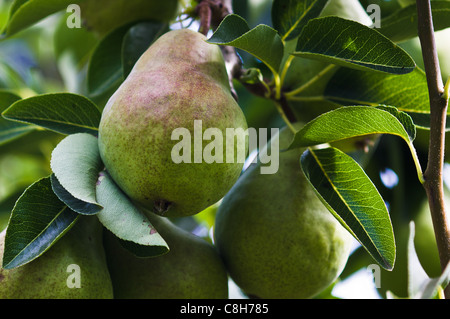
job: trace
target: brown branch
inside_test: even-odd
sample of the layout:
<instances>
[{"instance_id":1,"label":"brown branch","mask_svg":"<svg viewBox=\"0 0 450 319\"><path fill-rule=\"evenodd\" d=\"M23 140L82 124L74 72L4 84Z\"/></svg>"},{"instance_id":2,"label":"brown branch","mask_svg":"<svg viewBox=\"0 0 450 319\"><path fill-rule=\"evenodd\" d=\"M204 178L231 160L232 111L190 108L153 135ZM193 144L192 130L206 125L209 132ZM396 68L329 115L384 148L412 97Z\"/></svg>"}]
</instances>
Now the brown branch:
<instances>
[{"instance_id":1,"label":"brown branch","mask_svg":"<svg viewBox=\"0 0 450 319\"><path fill-rule=\"evenodd\" d=\"M424 185L428 198L439 254L442 271L446 267L450 260L450 227L446 212L444 197L443 175L445 131L448 102L442 95L444 91L444 86L441 75L435 41L433 23L430 0L416 0L418 15L418 32L421 45L428 87L430 104L430 135L428 159L427 167L424 173ZM445 297L450 300L450 285L445 290Z\"/></svg>"},{"instance_id":2,"label":"brown branch","mask_svg":"<svg viewBox=\"0 0 450 319\"><path fill-rule=\"evenodd\" d=\"M200 0L197 6L196 11L200 19L200 32L206 35L210 29L215 30L226 16L233 13L232 4L232 0ZM241 60L237 53L235 48L231 46L221 46L228 74L231 91L234 98L238 100L237 94L234 88L233 81L235 79L239 80L241 76L245 73ZM292 123L297 121L295 116L283 94L280 99L275 100L274 96L269 97L280 105L288 120ZM246 83L242 84L252 93L258 96L267 97L267 88L259 83L252 85Z\"/></svg>"},{"instance_id":3,"label":"brown branch","mask_svg":"<svg viewBox=\"0 0 450 319\"><path fill-rule=\"evenodd\" d=\"M208 2L207 1L203 1L198 4L196 8L197 14L199 16L200 20L200 24L198 32L206 36L211 26L212 11L210 6Z\"/></svg>"}]
</instances>

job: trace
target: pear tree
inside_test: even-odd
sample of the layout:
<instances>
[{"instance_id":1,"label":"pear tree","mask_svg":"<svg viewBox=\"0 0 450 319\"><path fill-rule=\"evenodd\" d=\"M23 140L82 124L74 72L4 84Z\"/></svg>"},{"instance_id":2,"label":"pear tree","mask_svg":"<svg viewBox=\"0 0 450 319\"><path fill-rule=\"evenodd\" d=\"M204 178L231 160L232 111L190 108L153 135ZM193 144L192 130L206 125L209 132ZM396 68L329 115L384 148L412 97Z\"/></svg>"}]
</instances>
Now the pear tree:
<instances>
[{"instance_id":1,"label":"pear tree","mask_svg":"<svg viewBox=\"0 0 450 319\"><path fill-rule=\"evenodd\" d=\"M361 271L372 274L373 285L361 286L381 299L450 299L450 221L447 210L448 197L446 134L450 79L448 69L450 53L437 35L450 29L450 1L442 0L233 0L107 0L12 0L0 2L0 299L169 299L192 300L170 310L179 313L237 313L243 309L226 302L212 306L194 303L192 299L252 299L244 311L271 312L270 299L358 299L341 290Z\"/></svg>"}]
</instances>

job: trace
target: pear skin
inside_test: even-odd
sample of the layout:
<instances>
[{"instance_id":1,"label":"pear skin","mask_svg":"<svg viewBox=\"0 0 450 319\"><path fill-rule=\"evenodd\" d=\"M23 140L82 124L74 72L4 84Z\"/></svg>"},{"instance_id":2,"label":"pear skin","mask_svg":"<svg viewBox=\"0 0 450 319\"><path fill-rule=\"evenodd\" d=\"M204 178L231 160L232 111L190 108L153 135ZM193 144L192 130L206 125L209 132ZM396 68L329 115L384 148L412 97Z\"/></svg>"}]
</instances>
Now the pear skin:
<instances>
[{"instance_id":1,"label":"pear skin","mask_svg":"<svg viewBox=\"0 0 450 319\"><path fill-rule=\"evenodd\" d=\"M266 299L295 299L312 298L333 283L342 271L348 259L353 238L320 201L301 170L300 159L303 149L284 151L293 137L291 131L284 129L279 133L279 171L274 174L260 174L260 162L252 164L239 179L220 204L216 217L214 239L231 277L242 290L250 296Z\"/></svg>"},{"instance_id":2,"label":"pear skin","mask_svg":"<svg viewBox=\"0 0 450 319\"><path fill-rule=\"evenodd\" d=\"M206 241L178 227L164 217L160 217L152 213L150 217L152 223L164 239L169 244L170 252L160 256L147 258L138 258L121 246L116 237L110 232L105 233L105 248L114 289L115 299L226 299L228 295L228 279L225 267L215 247Z\"/></svg>"},{"instance_id":3,"label":"pear skin","mask_svg":"<svg viewBox=\"0 0 450 319\"><path fill-rule=\"evenodd\" d=\"M96 216L81 216L76 223L70 230L42 255L27 264L10 270L0 269L0 299L113 299L112 285L106 263L102 242L102 227ZM0 235L0 266L3 256L6 229Z\"/></svg>"},{"instance_id":4,"label":"pear skin","mask_svg":"<svg viewBox=\"0 0 450 319\"><path fill-rule=\"evenodd\" d=\"M109 100L104 108L99 128L99 148L102 159L108 171L117 184L136 204L163 216L170 217L186 216L198 213L221 199L236 181L243 167L248 146L246 133L247 125L243 112L232 96L221 50L217 45L207 43L203 34L190 30L184 29L170 31L159 37L140 58L127 78ZM222 159L209 162L202 152L208 144L215 143L220 146L210 153ZM219 131L222 138L222 145L217 137L213 136L208 140L202 136L209 129ZM228 142L227 128L237 133L234 145ZM173 156L182 156L191 152L185 161L177 162ZM177 146L187 141L187 147L177 152ZM196 120L200 122L201 130L194 125ZM173 133L180 132L187 135L181 137ZM200 158L196 163L195 154L199 154Z\"/></svg>"}]
</instances>

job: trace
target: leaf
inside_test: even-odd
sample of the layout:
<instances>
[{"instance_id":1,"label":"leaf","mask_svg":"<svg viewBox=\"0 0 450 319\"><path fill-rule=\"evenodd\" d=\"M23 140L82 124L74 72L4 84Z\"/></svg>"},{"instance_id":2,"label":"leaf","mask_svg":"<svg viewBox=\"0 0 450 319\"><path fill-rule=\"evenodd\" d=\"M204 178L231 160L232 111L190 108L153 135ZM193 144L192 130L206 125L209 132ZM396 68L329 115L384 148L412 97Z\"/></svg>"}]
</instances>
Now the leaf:
<instances>
[{"instance_id":1,"label":"leaf","mask_svg":"<svg viewBox=\"0 0 450 319\"><path fill-rule=\"evenodd\" d=\"M380 23L381 28L378 29L378 31L395 42L402 42L418 36L417 23L417 11L416 4L413 4L401 9L381 20ZM432 1L431 4L433 20L434 30L437 31L450 27L450 1Z\"/></svg>"},{"instance_id":2,"label":"leaf","mask_svg":"<svg viewBox=\"0 0 450 319\"><path fill-rule=\"evenodd\" d=\"M263 62L271 69L273 73L277 73L279 69L283 56L284 46L281 39L276 30L266 25L261 24L250 30L250 29L245 19L235 14L230 14L223 20L217 29L208 41L210 43L221 45L229 45L245 51L251 54Z\"/></svg>"},{"instance_id":3,"label":"leaf","mask_svg":"<svg viewBox=\"0 0 450 319\"><path fill-rule=\"evenodd\" d=\"M449 262L444 270L441 275L437 278L431 278L429 279L425 282L421 292L414 296L417 299L429 299L434 297L441 290L442 290L449 285L450 281L450 262Z\"/></svg>"},{"instance_id":4,"label":"leaf","mask_svg":"<svg viewBox=\"0 0 450 319\"><path fill-rule=\"evenodd\" d=\"M371 107L365 106L347 106L324 113L308 123L295 134L292 142L288 149L310 146L338 141L361 136L377 134L387 134L399 136L406 142L409 148L415 164L419 181L423 181L423 175L422 170L413 142L416 135L416 129L412 120L406 113L400 112L394 107L384 106Z\"/></svg>"},{"instance_id":5,"label":"leaf","mask_svg":"<svg viewBox=\"0 0 450 319\"><path fill-rule=\"evenodd\" d=\"M116 29L105 36L96 46L88 64L87 79L87 85L90 96L99 96L111 89L119 86L123 82L124 78L122 63L122 44L124 38L131 26L129 23Z\"/></svg>"},{"instance_id":6,"label":"leaf","mask_svg":"<svg viewBox=\"0 0 450 319\"><path fill-rule=\"evenodd\" d=\"M61 10L66 9L71 4L77 4L83 0L15 0L11 7L8 21L3 31L3 37L8 37L36 23L46 17Z\"/></svg>"},{"instance_id":7,"label":"leaf","mask_svg":"<svg viewBox=\"0 0 450 319\"><path fill-rule=\"evenodd\" d=\"M450 282L450 262L438 278L429 278L426 272L423 268L418 257L414 244L415 230L415 225L413 221L409 225L409 232L407 256L408 258L408 296L412 299L431 299L436 297L441 289L443 290Z\"/></svg>"},{"instance_id":8,"label":"leaf","mask_svg":"<svg viewBox=\"0 0 450 319\"><path fill-rule=\"evenodd\" d=\"M22 136L36 129L35 127L27 124L19 123L14 121L10 121L0 117L0 145ZM20 97L12 93L5 91L0 91L0 114L13 103L21 99Z\"/></svg>"},{"instance_id":9,"label":"leaf","mask_svg":"<svg viewBox=\"0 0 450 319\"><path fill-rule=\"evenodd\" d=\"M299 36L302 29L310 19L318 17L329 0L274 0L272 7L272 19L274 27L279 33L283 41L291 40Z\"/></svg>"},{"instance_id":10,"label":"leaf","mask_svg":"<svg viewBox=\"0 0 450 319\"><path fill-rule=\"evenodd\" d=\"M370 70L396 74L405 74L413 71L415 67L415 63L412 59L405 51L390 40L374 29L353 21L334 16L311 19L303 29L299 37L296 51L292 53L293 55L327 62L342 66L366 71Z\"/></svg>"},{"instance_id":11,"label":"leaf","mask_svg":"<svg viewBox=\"0 0 450 319\"><path fill-rule=\"evenodd\" d=\"M59 200L53 192L51 186L50 178L46 177L34 183L26 189L24 193L18 199L12 212L6 233L5 244L5 249L3 257L3 268L10 269L23 265L38 257L48 249L72 227L79 215L71 210L63 203Z\"/></svg>"},{"instance_id":12,"label":"leaf","mask_svg":"<svg viewBox=\"0 0 450 319\"><path fill-rule=\"evenodd\" d=\"M415 125L424 128L429 128L429 115L430 111L427 82L425 73L419 68L408 74L404 75L397 75L365 72L343 68L340 68L329 81L324 92L325 98L331 101L336 102L342 105L379 105L381 104L394 106L400 111L405 112L412 117Z\"/></svg>"},{"instance_id":13,"label":"leaf","mask_svg":"<svg viewBox=\"0 0 450 319\"><path fill-rule=\"evenodd\" d=\"M376 261L384 268L390 270L394 267L396 251L393 230L388 211L382 198L376 188L360 166L349 156L335 148L315 149L308 148L301 157L301 166L304 173L316 192L318 196L329 210L341 223L361 244Z\"/></svg>"},{"instance_id":14,"label":"leaf","mask_svg":"<svg viewBox=\"0 0 450 319\"><path fill-rule=\"evenodd\" d=\"M100 173L97 184L97 198L103 208L97 215L101 223L110 231L123 242L125 247L139 256L144 257L157 256L168 252L169 248L164 240L153 226L145 215L133 205L133 204L115 183L108 173L104 171Z\"/></svg>"},{"instance_id":15,"label":"leaf","mask_svg":"<svg viewBox=\"0 0 450 319\"><path fill-rule=\"evenodd\" d=\"M37 125L62 134L71 134L83 132L97 135L101 113L95 104L84 96L70 93L52 93L50 94L44 94L17 101L4 111L2 115L8 119Z\"/></svg>"},{"instance_id":16,"label":"leaf","mask_svg":"<svg viewBox=\"0 0 450 319\"><path fill-rule=\"evenodd\" d=\"M87 133L80 133L66 136L54 149L51 156L50 166L61 186L71 195L80 201L101 208L96 199L96 184L99 172L103 169L103 164L99 152L97 138ZM57 187L57 193L61 196L61 201L66 197L63 191L59 192ZM74 210L73 201L65 203ZM91 212L77 209L77 212L84 214Z\"/></svg>"},{"instance_id":17,"label":"leaf","mask_svg":"<svg viewBox=\"0 0 450 319\"><path fill-rule=\"evenodd\" d=\"M52 188L57 197L71 209L76 212L83 215L94 215L98 213L102 209L101 205L88 203L84 201L80 200L75 197L64 188L53 173L50 178L51 178L51 182Z\"/></svg>"},{"instance_id":18,"label":"leaf","mask_svg":"<svg viewBox=\"0 0 450 319\"><path fill-rule=\"evenodd\" d=\"M138 23L130 28L123 38L122 51L122 58L123 76L126 78L136 62L140 57L158 37L169 30L168 24L155 21L147 21Z\"/></svg>"},{"instance_id":19,"label":"leaf","mask_svg":"<svg viewBox=\"0 0 450 319\"><path fill-rule=\"evenodd\" d=\"M395 108L383 107L379 108L364 106L348 106L339 108L323 114L308 123L294 135L294 139L289 148L304 147L333 142L353 137L374 134L389 134L396 135L404 139L407 143L411 143L415 137L415 128L411 119L404 113L399 113L406 116L406 118L402 117L402 123L395 114Z\"/></svg>"},{"instance_id":20,"label":"leaf","mask_svg":"<svg viewBox=\"0 0 450 319\"><path fill-rule=\"evenodd\" d=\"M60 17L55 26L53 40L54 52L56 59L60 60L69 54L75 65L81 68L88 60L99 40L97 36L86 28L68 28L67 23L67 19L74 14L72 13L66 13Z\"/></svg>"},{"instance_id":21,"label":"leaf","mask_svg":"<svg viewBox=\"0 0 450 319\"><path fill-rule=\"evenodd\" d=\"M415 226L413 220L409 224L409 235L407 245L407 254L408 286L408 296L412 297L417 294L421 290L422 286L429 278L422 266L417 255L414 244L415 230Z\"/></svg>"}]
</instances>

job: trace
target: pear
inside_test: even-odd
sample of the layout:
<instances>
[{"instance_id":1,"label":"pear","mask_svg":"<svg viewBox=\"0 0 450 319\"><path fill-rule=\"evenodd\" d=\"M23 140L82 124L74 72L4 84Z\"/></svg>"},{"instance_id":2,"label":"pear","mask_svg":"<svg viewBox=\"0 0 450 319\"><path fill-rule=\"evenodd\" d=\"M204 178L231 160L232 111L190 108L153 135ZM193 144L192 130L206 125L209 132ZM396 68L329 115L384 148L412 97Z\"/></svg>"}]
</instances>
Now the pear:
<instances>
[{"instance_id":1,"label":"pear","mask_svg":"<svg viewBox=\"0 0 450 319\"><path fill-rule=\"evenodd\" d=\"M162 256L143 258L138 258L121 246L117 238L110 232L105 234L105 248L114 289L114 295L116 299L224 299L228 297L228 279L226 270L215 247L205 240L180 228L172 223L169 219L152 214L149 217L151 222L168 244L170 251Z\"/></svg>"},{"instance_id":2,"label":"pear","mask_svg":"<svg viewBox=\"0 0 450 319\"><path fill-rule=\"evenodd\" d=\"M109 299L113 298L112 284L107 267L102 241L102 227L96 216L81 216L73 227L41 256L22 266L8 270L0 268L0 299ZM3 256L6 229L0 235L0 260Z\"/></svg>"},{"instance_id":3,"label":"pear","mask_svg":"<svg viewBox=\"0 0 450 319\"><path fill-rule=\"evenodd\" d=\"M113 179L135 204L167 217L194 215L220 200L236 181L243 167L248 146L247 139L247 124L243 112L232 96L221 50L217 45L207 43L203 34L187 29L169 31L157 39L139 59L127 78L105 105L100 122L98 139L101 158ZM207 131L215 133L208 137Z\"/></svg>"},{"instance_id":4,"label":"pear","mask_svg":"<svg viewBox=\"0 0 450 319\"><path fill-rule=\"evenodd\" d=\"M299 159L304 149L295 149L279 153L279 171L274 174L260 174L260 161L253 164L247 169L220 204L216 217L214 237L216 245L234 282L249 296L266 299L294 299L312 298L332 284L340 274L346 264L353 241L352 237L349 233L326 208L318 198L301 170ZM279 150L286 149L293 136L290 130L284 129L269 142L269 147L279 139Z\"/></svg>"},{"instance_id":5,"label":"pear","mask_svg":"<svg viewBox=\"0 0 450 319\"><path fill-rule=\"evenodd\" d=\"M131 22L142 20L154 20L162 22L169 22L177 16L179 9L179 5L178 0L166 0L164 1L158 0L86 0L80 3L80 9L82 18L85 25L89 30L101 37L114 29Z\"/></svg>"}]
</instances>

